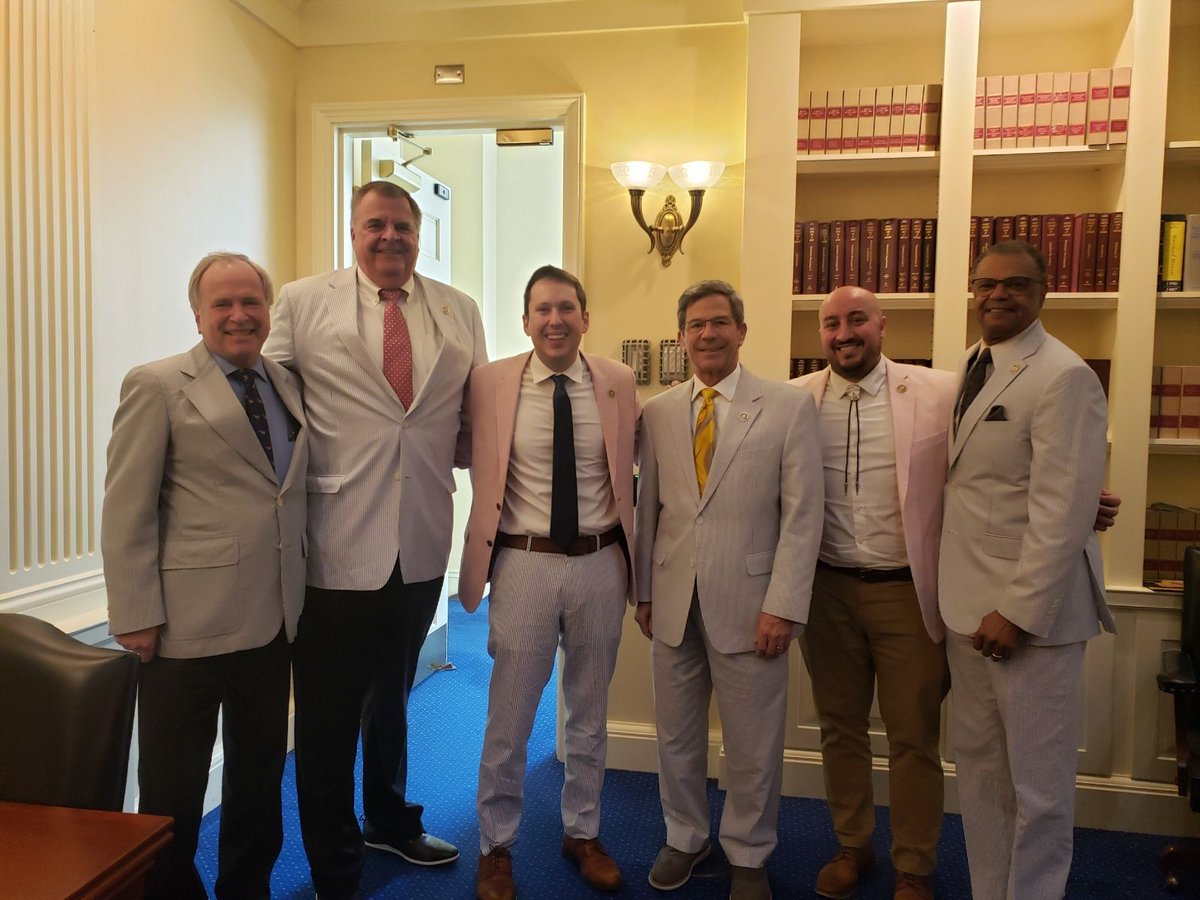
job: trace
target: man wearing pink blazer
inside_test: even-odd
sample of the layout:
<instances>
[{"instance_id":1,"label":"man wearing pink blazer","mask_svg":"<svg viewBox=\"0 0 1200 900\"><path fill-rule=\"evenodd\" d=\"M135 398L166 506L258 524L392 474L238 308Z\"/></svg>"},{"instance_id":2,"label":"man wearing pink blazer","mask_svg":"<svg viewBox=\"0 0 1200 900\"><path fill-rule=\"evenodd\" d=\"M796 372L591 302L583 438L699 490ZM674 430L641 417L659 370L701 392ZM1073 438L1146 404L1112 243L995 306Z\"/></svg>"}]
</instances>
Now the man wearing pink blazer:
<instances>
[{"instance_id":1,"label":"man wearing pink blazer","mask_svg":"<svg viewBox=\"0 0 1200 900\"><path fill-rule=\"evenodd\" d=\"M820 334L830 367L792 381L812 393L818 403L825 477L825 520L808 626L803 642L821 726L823 767L827 796L840 847L814 884L817 895L834 898L852 897L860 873L874 864L872 762L868 719L876 683L889 746L889 787L897 899L932 898L931 880L943 810L943 776L938 745L941 703L948 687L943 625L937 607L938 556L954 379L952 373L892 362L881 354L887 321L873 293L860 287L842 287L832 292L819 310Z\"/></svg>"},{"instance_id":2,"label":"man wearing pink blazer","mask_svg":"<svg viewBox=\"0 0 1200 900\"><path fill-rule=\"evenodd\" d=\"M640 410L631 369L599 356L585 356L577 349L589 323L584 287L573 275L550 265L535 270L525 290L523 324L535 350L474 369L470 387L473 501L460 573L459 596L465 609L475 611L490 580L488 649L494 660L477 798L480 838L477 896L482 900L508 900L515 895L510 846L517 840L528 742L540 696L550 676L558 647L563 649L562 689L566 708L566 770L561 802L563 828L562 855L574 863L589 886L606 891L621 887L620 867L604 852L598 838L601 789L605 765L608 685L614 672L625 602L636 602L629 555L633 524L633 458Z\"/></svg>"}]
</instances>

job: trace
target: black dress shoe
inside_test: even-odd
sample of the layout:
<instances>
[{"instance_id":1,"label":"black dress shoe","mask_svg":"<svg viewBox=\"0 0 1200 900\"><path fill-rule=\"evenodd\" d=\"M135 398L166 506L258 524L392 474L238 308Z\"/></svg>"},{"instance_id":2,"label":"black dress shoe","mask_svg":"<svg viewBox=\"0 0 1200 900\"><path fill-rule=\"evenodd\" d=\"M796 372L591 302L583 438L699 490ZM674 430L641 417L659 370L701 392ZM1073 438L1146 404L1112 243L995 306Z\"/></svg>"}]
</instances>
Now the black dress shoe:
<instances>
[{"instance_id":1,"label":"black dress shoe","mask_svg":"<svg viewBox=\"0 0 1200 900\"><path fill-rule=\"evenodd\" d=\"M390 838L376 831L369 823L365 823L363 829L364 843L367 847L392 853L415 865L428 866L436 866L452 863L459 858L459 850L449 843L426 833L406 839L396 839Z\"/></svg>"}]
</instances>

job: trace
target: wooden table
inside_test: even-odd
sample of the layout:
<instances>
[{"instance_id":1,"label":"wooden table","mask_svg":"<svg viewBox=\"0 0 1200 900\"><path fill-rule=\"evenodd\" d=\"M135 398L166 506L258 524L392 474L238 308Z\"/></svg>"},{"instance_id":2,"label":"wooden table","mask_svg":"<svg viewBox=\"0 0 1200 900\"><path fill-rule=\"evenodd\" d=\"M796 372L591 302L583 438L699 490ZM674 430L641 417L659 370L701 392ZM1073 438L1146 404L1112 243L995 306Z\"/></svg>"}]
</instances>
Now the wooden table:
<instances>
[{"instance_id":1,"label":"wooden table","mask_svg":"<svg viewBox=\"0 0 1200 900\"><path fill-rule=\"evenodd\" d=\"M156 855L171 841L173 820L169 817L32 805L0 801L0 896L26 900L80 898L142 898L144 878Z\"/></svg>"}]
</instances>

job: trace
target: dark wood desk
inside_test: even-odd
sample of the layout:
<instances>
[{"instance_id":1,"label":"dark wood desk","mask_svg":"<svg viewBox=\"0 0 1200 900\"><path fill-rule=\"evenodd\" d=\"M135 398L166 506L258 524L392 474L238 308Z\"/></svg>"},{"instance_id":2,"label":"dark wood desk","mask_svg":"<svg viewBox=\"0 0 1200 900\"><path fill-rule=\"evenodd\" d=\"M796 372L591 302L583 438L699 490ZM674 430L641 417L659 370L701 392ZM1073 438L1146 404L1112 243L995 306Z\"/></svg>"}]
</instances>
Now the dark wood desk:
<instances>
[{"instance_id":1,"label":"dark wood desk","mask_svg":"<svg viewBox=\"0 0 1200 900\"><path fill-rule=\"evenodd\" d=\"M0 895L25 900L64 900L68 898L142 898L144 877L158 852L171 841L173 820L168 817L42 806L0 801Z\"/></svg>"}]
</instances>

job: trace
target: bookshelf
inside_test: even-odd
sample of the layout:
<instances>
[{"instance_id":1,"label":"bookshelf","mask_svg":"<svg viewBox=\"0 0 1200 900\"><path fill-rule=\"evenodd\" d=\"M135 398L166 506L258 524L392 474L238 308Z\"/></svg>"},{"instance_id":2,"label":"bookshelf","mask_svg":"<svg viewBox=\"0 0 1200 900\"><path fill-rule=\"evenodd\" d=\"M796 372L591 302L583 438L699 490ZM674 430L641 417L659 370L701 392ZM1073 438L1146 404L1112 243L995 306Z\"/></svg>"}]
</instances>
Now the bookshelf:
<instances>
[{"instance_id":1,"label":"bookshelf","mask_svg":"<svg viewBox=\"0 0 1200 900\"><path fill-rule=\"evenodd\" d=\"M860 0L747 0L748 76L741 285L751 326L745 349L750 365L772 377L785 378L787 358L820 356L816 314L822 297L791 294L794 222L902 216L937 217L935 293L881 296L888 319L885 349L891 357L931 357L938 368L953 369L975 332L966 292L971 216L1122 211L1121 281L1116 291L1050 293L1042 318L1048 329L1084 357L1112 359L1109 383L1110 450L1107 483L1124 498L1122 519L1103 539L1108 594L1121 632L1093 643L1088 652L1080 771L1101 777L1097 788L1081 787L1079 819L1104 825L1105 778L1170 783L1170 717L1153 686L1163 642L1178 637L1178 595L1152 593L1142 586L1145 506L1153 499L1200 507L1200 440L1150 439L1150 385L1154 365L1200 365L1200 293L1156 293L1159 223L1162 212L1200 212L1200 20L1200 0ZM1123 146L977 150L973 149L975 78L980 75L1085 69L1132 66L1128 143ZM940 145L935 153L796 156L791 126L800 95L820 88L930 83L942 83ZM1150 831L1181 813L1155 785L1127 809ZM814 727L800 698L788 746L812 747ZM875 737L875 753L887 745Z\"/></svg>"}]
</instances>

